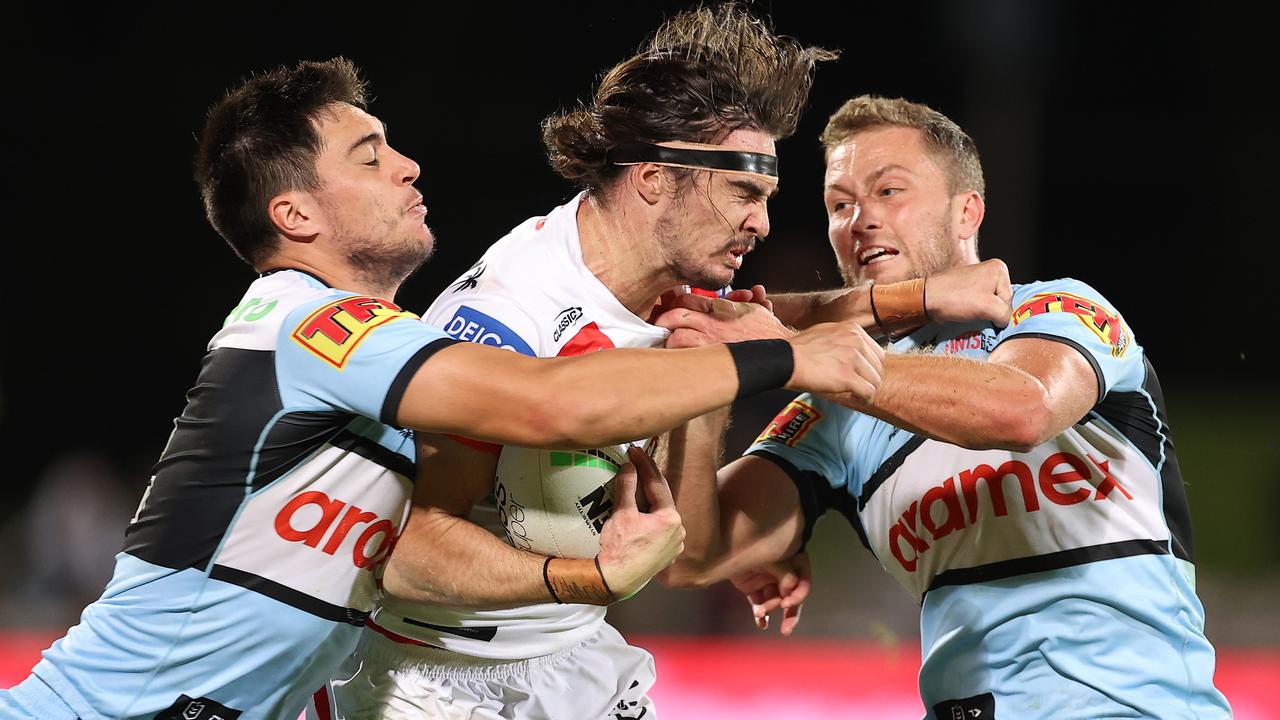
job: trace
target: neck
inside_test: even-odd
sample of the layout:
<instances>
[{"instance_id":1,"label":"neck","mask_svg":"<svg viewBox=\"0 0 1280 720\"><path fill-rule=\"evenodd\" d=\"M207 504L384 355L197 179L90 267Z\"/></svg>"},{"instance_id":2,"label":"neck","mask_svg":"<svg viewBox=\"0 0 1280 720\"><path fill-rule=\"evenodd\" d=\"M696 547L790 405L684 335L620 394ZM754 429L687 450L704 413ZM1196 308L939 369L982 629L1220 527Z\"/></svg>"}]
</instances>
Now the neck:
<instances>
[{"instance_id":1,"label":"neck","mask_svg":"<svg viewBox=\"0 0 1280 720\"><path fill-rule=\"evenodd\" d=\"M320 279L332 288L349 291L361 295L393 301L400 285L377 281L367 277L356 268L339 264L316 262L307 259L294 257L275 256L255 267L258 272L265 272L273 270L290 269L305 272Z\"/></svg>"},{"instance_id":2,"label":"neck","mask_svg":"<svg viewBox=\"0 0 1280 720\"><path fill-rule=\"evenodd\" d=\"M595 193L587 193L576 212L584 265L630 311L639 317L646 318L661 294L681 284L681 280L674 274L663 256L655 234L655 222L641 213L630 211L620 202L605 207Z\"/></svg>"}]
</instances>

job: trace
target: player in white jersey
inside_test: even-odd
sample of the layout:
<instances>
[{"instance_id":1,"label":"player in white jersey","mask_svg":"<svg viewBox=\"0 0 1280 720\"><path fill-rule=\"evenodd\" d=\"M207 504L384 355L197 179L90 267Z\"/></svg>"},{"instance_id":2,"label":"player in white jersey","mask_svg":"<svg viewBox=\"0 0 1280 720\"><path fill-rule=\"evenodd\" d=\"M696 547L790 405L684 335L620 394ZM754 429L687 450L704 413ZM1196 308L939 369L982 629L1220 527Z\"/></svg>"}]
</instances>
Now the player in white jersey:
<instances>
[{"instance_id":1,"label":"player in white jersey","mask_svg":"<svg viewBox=\"0 0 1280 720\"><path fill-rule=\"evenodd\" d=\"M463 433L488 440L551 448L594 446L664 430L750 391L783 384L860 390L869 384L851 352L865 347L865 333L833 326L799 343L767 341L693 352L626 350L584 358L537 360L453 340L389 300L434 245L421 195L413 188L420 168L388 145L382 123L365 111L363 84L348 61L337 59L268 72L240 85L210 110L196 168L211 225L261 274L211 341L198 378L130 527L111 582L65 637L55 642L25 681L0 692L0 717L48 720L113 718L212 720L293 718L352 648L377 595L376 578L400 531L414 479L412 429ZM547 580L631 592L678 553L682 532L676 512L665 506L652 513L618 512L631 533L610 535L611 548L597 560L562 560ZM661 379L670 372L698 378L697 389L674 388ZM635 415L619 414L598 401L607 392ZM655 474L645 486L658 494L665 486Z\"/></svg>"},{"instance_id":2,"label":"player in white jersey","mask_svg":"<svg viewBox=\"0 0 1280 720\"><path fill-rule=\"evenodd\" d=\"M813 65L830 54L774 35L762 22L733 7L684 13L670 20L639 53L611 70L587 107L546 121L543 134L555 168L586 190L544 217L531 218L501 240L432 305L425 318L454 337L544 357L578 355L603 349L660 346L668 333L645 322L663 292L684 283L705 289L726 287L756 241L770 231L766 203L777 187L775 140L791 134L808 95ZM445 486L421 484L410 524L432 528L397 547L384 578L388 597L368 625L356 655L332 685L333 713L346 718L557 718L654 717L647 693L655 678L651 655L628 644L604 621L604 607L565 602L549 587L512 609L499 609L538 558L508 546L491 504L476 505L493 491L498 448L462 438L424 437L419 464L424 477L449 472L462 482ZM413 581L400 573L407 566L417 579L448 578L450 583ZM471 600L482 587L495 595L488 603ZM674 375L667 380L677 388L688 380Z\"/></svg>"},{"instance_id":3,"label":"player in white jersey","mask_svg":"<svg viewBox=\"0 0 1280 720\"><path fill-rule=\"evenodd\" d=\"M1205 636L1203 609L1195 594L1189 510L1155 371L1124 320L1096 290L1073 279L1011 286L1013 310L1006 322L934 323L907 333L882 311L877 318L896 339L885 359L883 382L872 404L841 397L802 395L779 415L744 456L720 470L718 494L700 477L714 472L715 423L702 424L698 459L668 470L688 532L686 554L661 578L671 585L693 585L724 579L767 561L785 561L802 548L817 517L829 508L842 512L883 565L922 605L920 691L929 718L1089 719L1102 717L1227 718L1231 708L1213 685L1214 652ZM851 100L833 116L823 136L827 163L825 194L831 242L848 284L870 284L874 310L884 283L912 278L923 285L944 270L978 263L976 237L985 212L981 168L972 141L954 122L920 104L862 96ZM682 342L733 337L732 325L705 316L682 331ZM757 613L783 602L793 611L805 588L756 595Z\"/></svg>"}]
</instances>

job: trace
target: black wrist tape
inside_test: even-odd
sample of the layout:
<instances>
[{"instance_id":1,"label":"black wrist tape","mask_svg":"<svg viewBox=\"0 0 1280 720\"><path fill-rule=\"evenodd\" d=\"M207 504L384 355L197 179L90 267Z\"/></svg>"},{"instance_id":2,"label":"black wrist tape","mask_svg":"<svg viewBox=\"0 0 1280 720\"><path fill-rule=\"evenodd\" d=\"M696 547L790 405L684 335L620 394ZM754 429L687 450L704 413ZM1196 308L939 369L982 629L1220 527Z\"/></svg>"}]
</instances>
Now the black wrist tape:
<instances>
[{"instance_id":1,"label":"black wrist tape","mask_svg":"<svg viewBox=\"0 0 1280 720\"><path fill-rule=\"evenodd\" d=\"M795 369L794 354L790 343L784 340L773 339L771 340L753 340L728 344L727 346L733 358L739 382L736 398L744 398L766 390L781 388L789 381Z\"/></svg>"}]
</instances>

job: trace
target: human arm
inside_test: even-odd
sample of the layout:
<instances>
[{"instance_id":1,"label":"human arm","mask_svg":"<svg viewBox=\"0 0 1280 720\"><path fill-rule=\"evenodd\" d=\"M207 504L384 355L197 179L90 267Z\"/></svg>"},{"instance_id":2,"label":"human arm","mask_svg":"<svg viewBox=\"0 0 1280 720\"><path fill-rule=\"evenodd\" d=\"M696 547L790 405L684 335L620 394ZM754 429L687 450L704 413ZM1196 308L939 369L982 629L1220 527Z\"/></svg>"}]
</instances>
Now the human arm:
<instances>
[{"instance_id":1,"label":"human arm","mask_svg":"<svg viewBox=\"0 0 1280 720\"><path fill-rule=\"evenodd\" d=\"M545 557L509 546L495 535L467 519L473 505L487 495L493 486L498 455L439 435L421 434L418 441L418 480L409 519L385 568L383 589L393 597L432 604L483 609L505 608L553 601L548 582L560 601L604 605L635 593L653 574L665 567L680 550L684 532L663 478L642 451L631 452L632 464L624 465L615 483L615 507L601 534L600 569L594 559L552 559L543 577ZM637 482L651 504L647 512L639 512L636 503Z\"/></svg>"},{"instance_id":2,"label":"human arm","mask_svg":"<svg viewBox=\"0 0 1280 720\"><path fill-rule=\"evenodd\" d=\"M410 378L393 414L398 425L423 430L458 434L487 441L545 448L593 447L664 432L688 419L731 403L739 393L740 380L757 390L780 386L866 393L862 355L855 351L865 342L860 331L844 322L821 325L791 338L789 368L785 348L737 345L739 363L726 345L677 350L621 349L568 358L534 359L469 343L458 343L436 351ZM743 356L743 347L762 353Z\"/></svg>"}]
</instances>

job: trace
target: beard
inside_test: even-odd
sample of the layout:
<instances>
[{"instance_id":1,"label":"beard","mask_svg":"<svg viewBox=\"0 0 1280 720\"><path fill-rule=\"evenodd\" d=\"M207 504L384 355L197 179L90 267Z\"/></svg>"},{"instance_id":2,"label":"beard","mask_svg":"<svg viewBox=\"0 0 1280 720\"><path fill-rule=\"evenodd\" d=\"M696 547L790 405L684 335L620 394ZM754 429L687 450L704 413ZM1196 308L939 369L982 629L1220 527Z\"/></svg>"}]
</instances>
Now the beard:
<instances>
[{"instance_id":1,"label":"beard","mask_svg":"<svg viewBox=\"0 0 1280 720\"><path fill-rule=\"evenodd\" d=\"M936 224L925 232L921 242L912 248L911 266L904 276L892 279L883 279L878 282L887 283L922 278L944 271L958 264L959 250L951 238L953 234L948 213ZM852 261L852 265L840 261L839 268L846 287L851 287L870 284L872 281L864 277L859 279L857 272L858 268L856 256Z\"/></svg>"},{"instance_id":2,"label":"beard","mask_svg":"<svg viewBox=\"0 0 1280 720\"><path fill-rule=\"evenodd\" d=\"M375 287L397 289L430 258L434 250L434 239L428 229L426 242L406 237L400 237L394 242L364 240L350 244L347 249L347 260L359 275L369 284Z\"/></svg>"},{"instance_id":3,"label":"beard","mask_svg":"<svg viewBox=\"0 0 1280 720\"><path fill-rule=\"evenodd\" d=\"M711 290L719 290L731 284L736 274L732 268L714 266L707 258L698 258L691 246L691 240L681 230L683 223L672 217L673 211L668 211L663 217L659 218L654 227L655 238L668 270L683 283L693 287ZM727 252L737 243L728 238L720 252Z\"/></svg>"}]
</instances>

